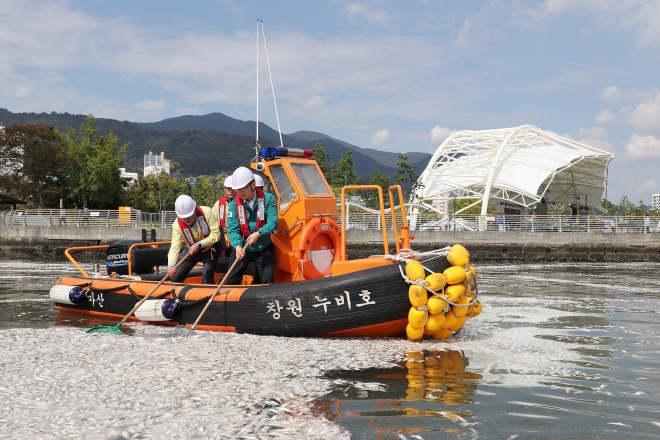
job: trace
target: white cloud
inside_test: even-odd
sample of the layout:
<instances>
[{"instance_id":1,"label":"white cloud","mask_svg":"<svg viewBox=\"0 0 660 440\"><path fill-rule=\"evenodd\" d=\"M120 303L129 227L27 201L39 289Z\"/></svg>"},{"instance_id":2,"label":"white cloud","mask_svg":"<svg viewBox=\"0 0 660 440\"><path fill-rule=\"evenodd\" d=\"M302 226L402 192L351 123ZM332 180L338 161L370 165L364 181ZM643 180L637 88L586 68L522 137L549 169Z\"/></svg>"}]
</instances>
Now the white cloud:
<instances>
[{"instance_id":1,"label":"white cloud","mask_svg":"<svg viewBox=\"0 0 660 440\"><path fill-rule=\"evenodd\" d=\"M625 95L619 90L617 86L607 86L600 95L599 98L606 102L615 102L624 99Z\"/></svg>"},{"instance_id":2,"label":"white cloud","mask_svg":"<svg viewBox=\"0 0 660 440\"><path fill-rule=\"evenodd\" d=\"M625 146L627 157L633 160L660 159L660 139L657 138L651 135L642 136L636 133L631 136L631 137Z\"/></svg>"},{"instance_id":3,"label":"white cloud","mask_svg":"<svg viewBox=\"0 0 660 440\"><path fill-rule=\"evenodd\" d=\"M452 134L457 132L459 130L454 130L436 125L430 132L431 138L431 142L436 145L440 144Z\"/></svg>"},{"instance_id":4,"label":"white cloud","mask_svg":"<svg viewBox=\"0 0 660 440\"><path fill-rule=\"evenodd\" d=\"M658 93L654 99L645 101L639 104L628 116L628 122L636 127L637 130L643 133L660 133L660 93Z\"/></svg>"},{"instance_id":5,"label":"white cloud","mask_svg":"<svg viewBox=\"0 0 660 440\"><path fill-rule=\"evenodd\" d=\"M162 100L147 100L136 102L135 107L144 109L149 110L160 110L165 109L166 105L166 103L165 99L160 99Z\"/></svg>"},{"instance_id":6,"label":"white cloud","mask_svg":"<svg viewBox=\"0 0 660 440\"><path fill-rule=\"evenodd\" d=\"M342 11L342 13L348 16L349 20L355 21L359 18L367 20L370 24L385 23L389 22L390 18L386 11L378 9L375 9L365 5L356 3L353 3L346 6Z\"/></svg>"},{"instance_id":7,"label":"white cloud","mask_svg":"<svg viewBox=\"0 0 660 440\"><path fill-rule=\"evenodd\" d=\"M654 191L659 187L658 183L654 180L650 179L638 186L636 193L648 193Z\"/></svg>"},{"instance_id":8,"label":"white cloud","mask_svg":"<svg viewBox=\"0 0 660 440\"><path fill-rule=\"evenodd\" d=\"M312 109L322 107L326 105L327 101L322 97L318 95L314 95L314 96L307 100L305 104L305 108L310 109Z\"/></svg>"},{"instance_id":9,"label":"white cloud","mask_svg":"<svg viewBox=\"0 0 660 440\"><path fill-rule=\"evenodd\" d=\"M610 110L604 109L594 118L594 122L598 124L607 124L615 121L616 117Z\"/></svg>"},{"instance_id":10,"label":"white cloud","mask_svg":"<svg viewBox=\"0 0 660 440\"><path fill-rule=\"evenodd\" d=\"M371 140L371 144L374 146L380 146L387 142L390 138L390 134L388 130L387 129L383 129L376 132L375 133Z\"/></svg>"}]
</instances>

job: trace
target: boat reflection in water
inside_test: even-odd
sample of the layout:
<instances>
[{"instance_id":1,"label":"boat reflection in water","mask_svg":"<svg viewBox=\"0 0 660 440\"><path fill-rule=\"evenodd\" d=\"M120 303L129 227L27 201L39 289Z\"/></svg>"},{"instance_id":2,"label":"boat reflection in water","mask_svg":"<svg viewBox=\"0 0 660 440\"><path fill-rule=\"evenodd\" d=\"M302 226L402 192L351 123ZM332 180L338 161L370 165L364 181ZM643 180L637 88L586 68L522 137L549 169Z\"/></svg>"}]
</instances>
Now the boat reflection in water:
<instances>
[{"instance_id":1,"label":"boat reflection in water","mask_svg":"<svg viewBox=\"0 0 660 440\"><path fill-rule=\"evenodd\" d=\"M425 350L406 352L406 358L400 368L334 372L328 376L333 380L334 388L328 400L319 403L319 408L326 418L342 425L358 435L376 435L378 439L398 438L402 435L426 432L464 432L455 422L465 422L472 415L456 407L474 404L472 396L476 393L478 382L482 375L468 371L469 361L460 350ZM448 424L439 423L444 418Z\"/></svg>"}]
</instances>

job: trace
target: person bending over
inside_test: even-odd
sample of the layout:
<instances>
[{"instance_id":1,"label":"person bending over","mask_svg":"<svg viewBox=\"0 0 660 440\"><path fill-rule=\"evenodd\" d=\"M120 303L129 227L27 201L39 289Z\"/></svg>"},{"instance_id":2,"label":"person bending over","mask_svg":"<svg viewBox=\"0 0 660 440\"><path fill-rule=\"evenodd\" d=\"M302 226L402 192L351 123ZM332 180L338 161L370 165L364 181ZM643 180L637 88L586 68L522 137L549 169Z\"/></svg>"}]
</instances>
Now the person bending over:
<instances>
[{"instance_id":1,"label":"person bending over","mask_svg":"<svg viewBox=\"0 0 660 440\"><path fill-rule=\"evenodd\" d=\"M247 167L240 167L232 174L232 181L233 187L237 192L236 198L230 203L227 215L227 226L229 238L234 247L230 257L229 266L231 267L235 260L240 260L227 280L227 284L239 284L249 263L254 261L260 282L266 284L272 283L274 279L274 257L271 233L276 229L278 222L277 201L273 195L256 188L254 174Z\"/></svg>"},{"instance_id":2,"label":"person bending over","mask_svg":"<svg viewBox=\"0 0 660 440\"><path fill-rule=\"evenodd\" d=\"M231 243L227 234L226 217L228 205L233 201L236 195L236 191L232 187L232 176L228 176L224 182L224 191L225 195L216 202L212 208L213 212L217 214L220 230L220 232L223 236L226 246L222 256L229 257L232 251Z\"/></svg>"},{"instance_id":3,"label":"person bending over","mask_svg":"<svg viewBox=\"0 0 660 440\"><path fill-rule=\"evenodd\" d=\"M175 210L178 218L174 222L172 226L172 242L168 256L168 267L167 272L170 276L172 281L183 282L187 277L191 270L198 262L202 262L202 284L214 284L214 273L218 258L224 247L224 240L219 231L218 220L211 208L204 206L197 206L196 202L188 195L180 195L175 202ZM177 261L184 257L189 251L190 255L176 270L175 266ZM181 245L185 245L183 251Z\"/></svg>"}]
</instances>

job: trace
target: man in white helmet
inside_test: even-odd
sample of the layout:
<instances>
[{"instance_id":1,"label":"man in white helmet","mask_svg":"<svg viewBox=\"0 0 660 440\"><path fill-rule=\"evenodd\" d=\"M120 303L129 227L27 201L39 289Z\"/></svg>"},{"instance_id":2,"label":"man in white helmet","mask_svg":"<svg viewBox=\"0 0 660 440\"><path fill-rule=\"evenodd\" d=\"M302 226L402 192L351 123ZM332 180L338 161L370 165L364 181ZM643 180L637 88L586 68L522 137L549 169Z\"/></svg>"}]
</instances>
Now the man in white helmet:
<instances>
[{"instance_id":1,"label":"man in white helmet","mask_svg":"<svg viewBox=\"0 0 660 440\"><path fill-rule=\"evenodd\" d=\"M251 170L245 167L240 167L232 174L232 184L237 193L236 197L229 205L227 216L227 227L230 240L235 247L230 257L229 266L236 260L240 260L227 280L227 284L240 284L243 275L249 263L254 262L256 267L256 275L261 283L268 284L273 282L274 258L271 234L277 227L278 222L277 201L273 195L255 187L255 177Z\"/></svg>"},{"instance_id":2,"label":"man in white helmet","mask_svg":"<svg viewBox=\"0 0 660 440\"><path fill-rule=\"evenodd\" d=\"M228 257L231 253L232 250L231 243L228 237L227 232L226 221L228 205L233 201L236 196L236 192L232 187L232 176L230 175L224 180L224 196L215 203L212 209L217 215L221 234L223 234L225 241L227 247L223 253L224 256Z\"/></svg>"},{"instance_id":3,"label":"man in white helmet","mask_svg":"<svg viewBox=\"0 0 660 440\"><path fill-rule=\"evenodd\" d=\"M263 190L264 186L264 181L260 174L254 174L255 180L255 187Z\"/></svg>"},{"instance_id":4,"label":"man in white helmet","mask_svg":"<svg viewBox=\"0 0 660 440\"><path fill-rule=\"evenodd\" d=\"M211 208L204 206L197 206L196 202L188 195L180 195L175 202L175 209L178 219L172 224L172 242L168 256L168 267L167 272L170 276L172 281L179 282L184 281L194 266L199 262L203 262L202 275L202 284L214 284L214 273L219 255L224 247L224 240L219 231L218 221L217 217ZM174 267L180 257L183 257L184 253L180 256L182 244L186 244L189 248L190 257L177 268Z\"/></svg>"}]
</instances>

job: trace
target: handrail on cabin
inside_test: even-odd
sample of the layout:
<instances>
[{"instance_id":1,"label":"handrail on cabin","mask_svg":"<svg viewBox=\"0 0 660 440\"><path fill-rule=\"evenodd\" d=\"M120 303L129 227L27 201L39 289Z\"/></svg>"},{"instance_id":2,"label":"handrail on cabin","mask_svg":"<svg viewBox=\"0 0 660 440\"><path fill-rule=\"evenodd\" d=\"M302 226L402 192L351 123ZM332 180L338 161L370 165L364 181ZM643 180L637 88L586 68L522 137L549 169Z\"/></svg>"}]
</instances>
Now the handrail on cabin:
<instances>
[{"instance_id":1,"label":"handrail on cabin","mask_svg":"<svg viewBox=\"0 0 660 440\"><path fill-rule=\"evenodd\" d=\"M127 258L128 266L128 275L132 274L132 257L131 259L133 249L137 247L145 247L147 246L155 248L159 247L165 244L170 244L171 246L171 241L163 241L159 242L146 242L136 243L130 246L127 252L128 254ZM156 267L156 273L160 273L158 267Z\"/></svg>"},{"instance_id":2,"label":"handrail on cabin","mask_svg":"<svg viewBox=\"0 0 660 440\"><path fill-rule=\"evenodd\" d=\"M67 248L64 252L65 255L74 266L80 271L83 276L88 277L90 276L86 272L73 257L70 252L89 250L102 249L107 249L109 245L98 245L96 246L91 246L77 247Z\"/></svg>"},{"instance_id":3,"label":"handrail on cabin","mask_svg":"<svg viewBox=\"0 0 660 440\"><path fill-rule=\"evenodd\" d=\"M342 234L341 241L342 239L340 254L343 261L348 260L347 254L346 235L345 206L346 208L345 194L347 190L377 190L379 199L380 215L382 227L384 250L385 255L389 254L389 249L385 216L384 209L384 205L383 192L381 187L377 185L351 185L347 186L344 186L341 191L341 206Z\"/></svg>"}]
</instances>

